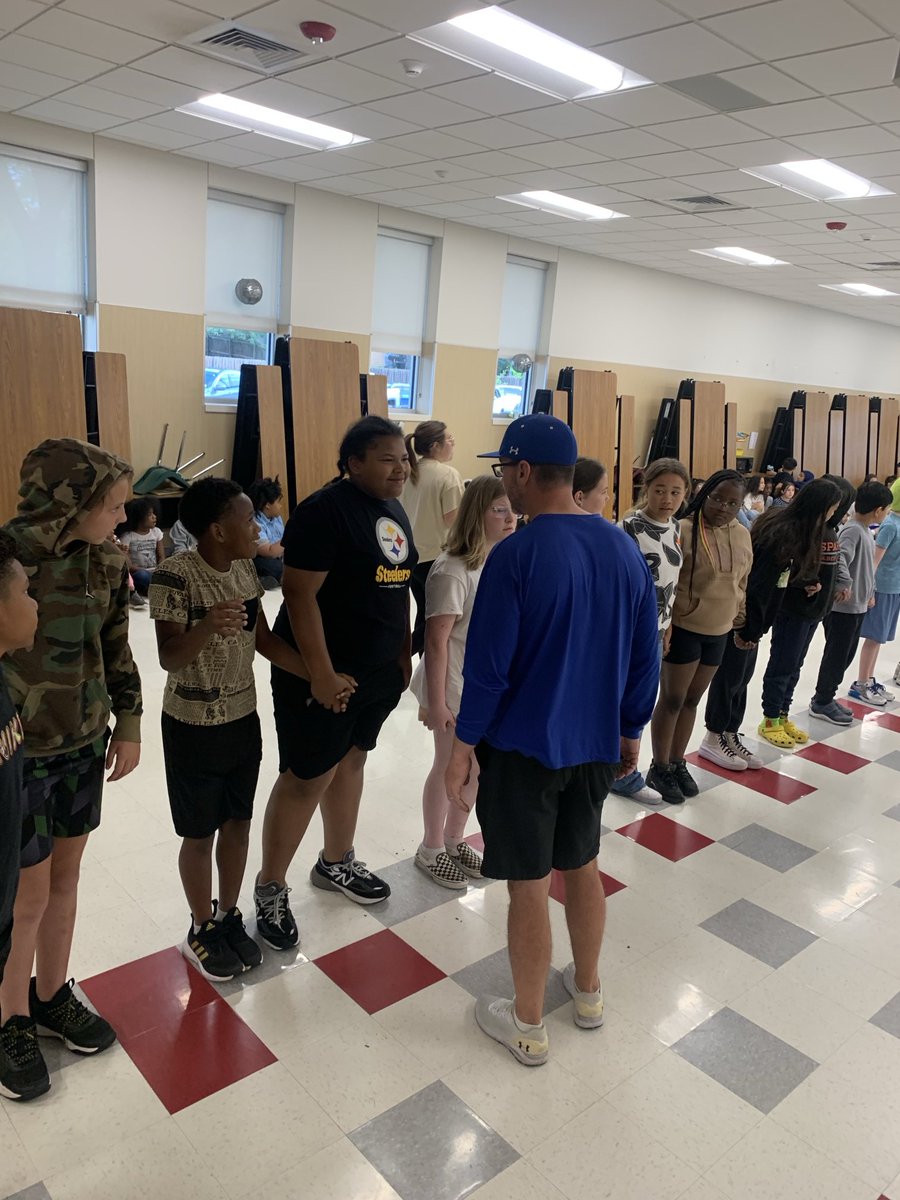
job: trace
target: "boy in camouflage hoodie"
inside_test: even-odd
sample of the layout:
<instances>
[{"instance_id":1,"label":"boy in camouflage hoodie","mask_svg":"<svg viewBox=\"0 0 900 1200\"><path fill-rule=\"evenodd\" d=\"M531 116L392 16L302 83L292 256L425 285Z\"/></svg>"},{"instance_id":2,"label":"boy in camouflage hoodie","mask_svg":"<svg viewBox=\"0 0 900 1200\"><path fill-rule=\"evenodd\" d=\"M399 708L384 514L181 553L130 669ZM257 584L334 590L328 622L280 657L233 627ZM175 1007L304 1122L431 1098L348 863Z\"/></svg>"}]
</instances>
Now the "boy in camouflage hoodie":
<instances>
[{"instance_id":1,"label":"boy in camouflage hoodie","mask_svg":"<svg viewBox=\"0 0 900 1200\"><path fill-rule=\"evenodd\" d=\"M84 1006L66 980L75 919L79 867L89 833L99 825L104 769L110 769L109 781L122 778L137 766L140 754L141 682L128 645L128 571L122 554L108 539L122 518L131 483L132 467L111 453L72 439L51 439L29 452L22 466L18 515L7 525L39 609L39 626L33 649L12 653L6 661L7 682L24 727L25 745L21 872L15 908L12 946L0 992L0 1094L25 1101L46 1092L51 1084L36 1035L58 1036L71 1050L90 1055L111 1045L117 1036L109 1024ZM111 712L116 720L111 737L108 726Z\"/></svg>"}]
</instances>

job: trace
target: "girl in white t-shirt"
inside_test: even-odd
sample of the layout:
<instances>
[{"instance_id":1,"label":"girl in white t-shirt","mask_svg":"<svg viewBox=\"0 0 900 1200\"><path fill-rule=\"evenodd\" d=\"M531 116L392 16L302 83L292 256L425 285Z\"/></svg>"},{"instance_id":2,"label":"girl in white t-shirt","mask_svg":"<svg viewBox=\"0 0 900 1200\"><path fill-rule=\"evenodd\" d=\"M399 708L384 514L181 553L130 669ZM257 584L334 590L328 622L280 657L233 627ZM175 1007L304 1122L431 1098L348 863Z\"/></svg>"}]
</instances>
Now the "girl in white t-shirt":
<instances>
[{"instance_id":1,"label":"girl in white t-shirt","mask_svg":"<svg viewBox=\"0 0 900 1200\"><path fill-rule=\"evenodd\" d=\"M427 578L425 593L425 648L409 687L420 703L419 718L433 733L435 752L433 765L425 782L423 794L424 838L416 853L415 864L442 887L465 890L469 878L481 878L481 857L463 840L467 813L448 802L444 779L451 752L463 685L462 672L468 628L482 567L493 545L515 532L516 518L500 481L489 475L474 479L464 493L443 553L436 558ZM478 775L475 767L463 793L470 808L474 806Z\"/></svg>"},{"instance_id":2,"label":"girl in white t-shirt","mask_svg":"<svg viewBox=\"0 0 900 1200\"><path fill-rule=\"evenodd\" d=\"M119 543L125 551L136 592L143 596L147 595L153 572L164 557L163 534L159 527L155 502L150 497L137 497L125 505L126 519L124 530L117 530Z\"/></svg>"}]
</instances>

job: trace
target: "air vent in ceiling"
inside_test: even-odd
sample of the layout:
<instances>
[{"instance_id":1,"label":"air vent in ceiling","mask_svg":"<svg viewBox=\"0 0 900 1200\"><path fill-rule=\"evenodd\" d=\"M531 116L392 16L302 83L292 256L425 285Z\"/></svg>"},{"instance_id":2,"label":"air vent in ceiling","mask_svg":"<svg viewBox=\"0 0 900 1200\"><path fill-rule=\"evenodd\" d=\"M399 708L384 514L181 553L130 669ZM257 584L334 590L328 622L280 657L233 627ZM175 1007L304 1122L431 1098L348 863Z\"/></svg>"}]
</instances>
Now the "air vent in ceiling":
<instances>
[{"instance_id":1,"label":"air vent in ceiling","mask_svg":"<svg viewBox=\"0 0 900 1200\"><path fill-rule=\"evenodd\" d=\"M866 263L844 263L843 265L872 272L896 272L900 271L900 260L885 260Z\"/></svg>"},{"instance_id":2,"label":"air vent in ceiling","mask_svg":"<svg viewBox=\"0 0 900 1200\"><path fill-rule=\"evenodd\" d=\"M667 82L666 86L682 94L692 98L719 112L732 112L768 106L770 102L738 86L716 74L707 74Z\"/></svg>"},{"instance_id":3,"label":"air vent in ceiling","mask_svg":"<svg viewBox=\"0 0 900 1200\"><path fill-rule=\"evenodd\" d=\"M663 202L666 206L674 208L681 212L702 215L707 213L728 210L740 211L742 206L735 205L712 195L698 195L667 200Z\"/></svg>"},{"instance_id":4,"label":"air vent in ceiling","mask_svg":"<svg viewBox=\"0 0 900 1200\"><path fill-rule=\"evenodd\" d=\"M185 39L183 44L193 49L223 60L269 74L274 74L291 68L307 57L306 52L299 47L277 41L245 26L231 22L224 22L201 30Z\"/></svg>"}]
</instances>

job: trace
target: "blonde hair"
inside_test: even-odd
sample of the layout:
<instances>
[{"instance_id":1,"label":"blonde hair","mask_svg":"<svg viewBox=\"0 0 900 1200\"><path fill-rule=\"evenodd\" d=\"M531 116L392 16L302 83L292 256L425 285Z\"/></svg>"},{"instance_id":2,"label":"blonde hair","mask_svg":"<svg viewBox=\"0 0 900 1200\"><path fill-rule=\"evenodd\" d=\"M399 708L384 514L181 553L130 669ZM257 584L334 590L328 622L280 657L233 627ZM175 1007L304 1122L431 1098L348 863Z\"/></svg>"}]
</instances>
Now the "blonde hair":
<instances>
[{"instance_id":1,"label":"blonde hair","mask_svg":"<svg viewBox=\"0 0 900 1200\"><path fill-rule=\"evenodd\" d=\"M692 480L685 466L678 460L674 458L660 458L652 462L644 471L641 492L638 500L631 511L639 511L646 508L649 500L649 489L655 480L666 474L673 474L679 477L685 486L685 500L689 500L692 489Z\"/></svg>"},{"instance_id":2,"label":"blonde hair","mask_svg":"<svg viewBox=\"0 0 900 1200\"><path fill-rule=\"evenodd\" d=\"M461 559L469 570L474 570L483 565L489 549L483 524L488 510L492 504L506 496L502 481L492 476L477 476L466 487L455 518L447 537L445 548L447 554Z\"/></svg>"}]
</instances>

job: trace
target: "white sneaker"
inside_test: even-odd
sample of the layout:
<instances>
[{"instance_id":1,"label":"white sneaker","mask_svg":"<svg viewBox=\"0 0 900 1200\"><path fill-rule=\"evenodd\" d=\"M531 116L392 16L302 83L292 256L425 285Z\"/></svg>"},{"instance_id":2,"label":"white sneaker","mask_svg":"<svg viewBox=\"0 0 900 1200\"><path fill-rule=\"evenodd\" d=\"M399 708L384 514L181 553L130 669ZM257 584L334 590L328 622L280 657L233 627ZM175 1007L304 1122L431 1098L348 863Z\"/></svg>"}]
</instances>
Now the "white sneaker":
<instances>
[{"instance_id":1,"label":"white sneaker","mask_svg":"<svg viewBox=\"0 0 900 1200\"><path fill-rule=\"evenodd\" d=\"M475 1019L482 1031L509 1050L517 1060L527 1066L538 1066L546 1063L549 1053L549 1041L545 1025L529 1026L523 1030L519 1028L514 1015L515 1001L489 995L478 997L475 1007Z\"/></svg>"},{"instance_id":2,"label":"white sneaker","mask_svg":"<svg viewBox=\"0 0 900 1200\"><path fill-rule=\"evenodd\" d=\"M736 752L727 739L727 734L707 732L699 748L699 755L704 758L730 771L739 772L747 769L748 763Z\"/></svg>"},{"instance_id":3,"label":"white sneaker","mask_svg":"<svg viewBox=\"0 0 900 1200\"><path fill-rule=\"evenodd\" d=\"M748 769L760 769L765 765L763 759L751 751L748 747L744 745L738 732L725 732L723 735L726 741L735 754L745 762Z\"/></svg>"},{"instance_id":4,"label":"white sneaker","mask_svg":"<svg viewBox=\"0 0 900 1200\"><path fill-rule=\"evenodd\" d=\"M887 703L893 702L896 698L895 694L873 679L870 682L870 688Z\"/></svg>"},{"instance_id":5,"label":"white sneaker","mask_svg":"<svg viewBox=\"0 0 900 1200\"><path fill-rule=\"evenodd\" d=\"M896 685L900 686L900 661L898 663L892 678L892 682Z\"/></svg>"},{"instance_id":6,"label":"white sneaker","mask_svg":"<svg viewBox=\"0 0 900 1200\"><path fill-rule=\"evenodd\" d=\"M849 696L856 700L874 707L885 707L888 702L885 696L881 695L872 685L875 683L874 679L866 681L855 681L849 690Z\"/></svg>"},{"instance_id":7,"label":"white sneaker","mask_svg":"<svg viewBox=\"0 0 900 1200\"><path fill-rule=\"evenodd\" d=\"M562 974L564 985L574 1002L574 1016L575 1024L582 1028L592 1029L602 1027L604 1004L602 983L598 991L589 993L578 990L575 981L575 965L572 961L564 969Z\"/></svg>"},{"instance_id":8,"label":"white sneaker","mask_svg":"<svg viewBox=\"0 0 900 1200\"><path fill-rule=\"evenodd\" d=\"M622 796L622 798L629 799L641 805L648 806L656 806L661 804L663 800L662 796L658 791L646 785L632 794L614 793Z\"/></svg>"}]
</instances>

